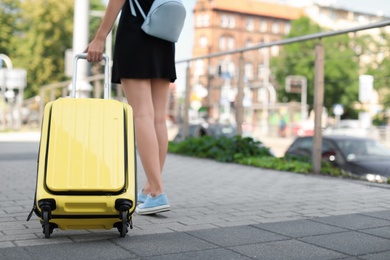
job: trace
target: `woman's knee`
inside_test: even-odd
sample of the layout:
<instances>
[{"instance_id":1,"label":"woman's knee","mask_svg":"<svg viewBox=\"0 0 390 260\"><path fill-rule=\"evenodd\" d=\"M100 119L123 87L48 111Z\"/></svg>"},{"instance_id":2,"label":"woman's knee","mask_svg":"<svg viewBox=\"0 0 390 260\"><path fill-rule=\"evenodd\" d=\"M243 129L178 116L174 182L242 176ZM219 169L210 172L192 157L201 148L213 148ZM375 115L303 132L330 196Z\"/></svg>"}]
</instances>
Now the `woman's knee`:
<instances>
[{"instance_id":1,"label":"woman's knee","mask_svg":"<svg viewBox=\"0 0 390 260\"><path fill-rule=\"evenodd\" d=\"M166 119L165 115L156 115L154 118L154 124L157 125L161 125L166 124Z\"/></svg>"}]
</instances>

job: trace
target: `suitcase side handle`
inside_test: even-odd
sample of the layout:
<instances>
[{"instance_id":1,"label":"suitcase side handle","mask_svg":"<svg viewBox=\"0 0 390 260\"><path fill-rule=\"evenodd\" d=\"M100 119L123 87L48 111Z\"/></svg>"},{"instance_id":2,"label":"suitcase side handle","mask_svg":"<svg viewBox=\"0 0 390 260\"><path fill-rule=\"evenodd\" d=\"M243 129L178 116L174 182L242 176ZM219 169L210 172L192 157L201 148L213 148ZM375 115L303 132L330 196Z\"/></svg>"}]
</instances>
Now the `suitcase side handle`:
<instances>
[{"instance_id":1,"label":"suitcase side handle","mask_svg":"<svg viewBox=\"0 0 390 260\"><path fill-rule=\"evenodd\" d=\"M109 75L109 59L108 55L104 54L103 55L103 59L105 60L104 79L104 99L110 99L110 94ZM71 97L74 98L76 97L76 92L77 72L77 63L79 59L86 59L87 57L87 53L80 53L75 55L74 60L73 69L72 88Z\"/></svg>"}]
</instances>

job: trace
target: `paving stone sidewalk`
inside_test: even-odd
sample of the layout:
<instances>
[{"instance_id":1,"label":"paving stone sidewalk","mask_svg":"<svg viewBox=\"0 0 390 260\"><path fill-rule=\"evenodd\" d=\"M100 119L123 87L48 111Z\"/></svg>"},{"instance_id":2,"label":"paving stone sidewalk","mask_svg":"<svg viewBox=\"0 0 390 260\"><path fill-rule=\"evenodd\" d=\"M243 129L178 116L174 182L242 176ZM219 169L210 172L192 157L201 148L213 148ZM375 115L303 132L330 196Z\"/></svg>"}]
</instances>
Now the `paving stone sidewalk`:
<instances>
[{"instance_id":1,"label":"paving stone sidewalk","mask_svg":"<svg viewBox=\"0 0 390 260\"><path fill-rule=\"evenodd\" d=\"M164 180L172 208L171 212L149 216L134 215L134 227L125 238L119 238L119 233L114 229L109 231L91 230L63 231L55 230L50 239L44 239L40 225L35 216L27 223L26 218L32 206L35 184L38 142L34 139L22 142L0 142L0 259L390 259L390 188L386 185L372 184L365 182L318 176L308 176L286 172L281 172L174 155L168 156L164 172ZM140 186L145 179L142 168L139 163L138 181Z\"/></svg>"}]
</instances>

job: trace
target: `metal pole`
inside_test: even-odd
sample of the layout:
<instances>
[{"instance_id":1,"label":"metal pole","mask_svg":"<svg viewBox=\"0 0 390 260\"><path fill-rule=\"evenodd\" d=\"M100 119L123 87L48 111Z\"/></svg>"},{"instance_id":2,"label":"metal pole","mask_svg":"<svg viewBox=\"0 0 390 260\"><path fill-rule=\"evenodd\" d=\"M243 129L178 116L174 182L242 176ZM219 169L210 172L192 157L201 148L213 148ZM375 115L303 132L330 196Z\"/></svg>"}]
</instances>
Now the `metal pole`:
<instances>
[{"instance_id":1,"label":"metal pole","mask_svg":"<svg viewBox=\"0 0 390 260\"><path fill-rule=\"evenodd\" d=\"M44 88L41 88L40 91L40 95L39 93L40 98L39 103L39 125L42 125L42 121L44 113L45 101L46 97L46 93Z\"/></svg>"},{"instance_id":2,"label":"metal pole","mask_svg":"<svg viewBox=\"0 0 390 260\"><path fill-rule=\"evenodd\" d=\"M211 59L207 59L208 68L207 79L207 98L207 117L210 118L211 112L211 76Z\"/></svg>"},{"instance_id":3,"label":"metal pole","mask_svg":"<svg viewBox=\"0 0 390 260\"><path fill-rule=\"evenodd\" d=\"M245 67L243 54L242 52L240 53L239 62L238 89L236 99L236 110L235 108L236 116L236 121L237 135L242 135L242 128L244 111L243 106L243 99L244 81L244 77Z\"/></svg>"},{"instance_id":4,"label":"metal pole","mask_svg":"<svg viewBox=\"0 0 390 260\"><path fill-rule=\"evenodd\" d=\"M306 77L302 77L302 84L301 101L301 114L302 122L303 124L306 120L307 116L307 81Z\"/></svg>"},{"instance_id":5,"label":"metal pole","mask_svg":"<svg viewBox=\"0 0 390 260\"><path fill-rule=\"evenodd\" d=\"M89 0L74 0L74 18L73 41L73 56L77 54L82 53L88 45L89 31ZM79 65L78 74L81 79L87 76L88 68L88 63L86 62Z\"/></svg>"},{"instance_id":6,"label":"metal pole","mask_svg":"<svg viewBox=\"0 0 390 260\"><path fill-rule=\"evenodd\" d=\"M315 76L314 106L315 118L314 123L313 155L312 155L313 173L318 174L321 172L322 142L322 115L324 95L324 48L321 42L321 37L320 40L316 47Z\"/></svg>"},{"instance_id":7,"label":"metal pole","mask_svg":"<svg viewBox=\"0 0 390 260\"><path fill-rule=\"evenodd\" d=\"M262 128L261 126L263 135L267 135L268 133L268 108L269 98L270 90L269 92L270 78L270 48L264 48L262 54L263 52L264 60L264 72L263 89L263 93L264 97L262 101ZM270 42L269 38L267 35L265 38L265 42Z\"/></svg>"},{"instance_id":8,"label":"metal pole","mask_svg":"<svg viewBox=\"0 0 390 260\"><path fill-rule=\"evenodd\" d=\"M74 14L73 43L72 47L73 51L73 56L81 53L85 50L88 45L89 31L89 0L74 0ZM78 81L79 85L77 90L88 90L83 88L92 88L89 83L84 80L88 75L88 61L81 61L78 66L77 74L78 76Z\"/></svg>"},{"instance_id":9,"label":"metal pole","mask_svg":"<svg viewBox=\"0 0 390 260\"><path fill-rule=\"evenodd\" d=\"M189 120L190 100L191 91L190 80L190 62L187 63L186 74L186 80L185 99L184 109L183 128L183 138L185 139L188 137L189 133Z\"/></svg>"}]
</instances>

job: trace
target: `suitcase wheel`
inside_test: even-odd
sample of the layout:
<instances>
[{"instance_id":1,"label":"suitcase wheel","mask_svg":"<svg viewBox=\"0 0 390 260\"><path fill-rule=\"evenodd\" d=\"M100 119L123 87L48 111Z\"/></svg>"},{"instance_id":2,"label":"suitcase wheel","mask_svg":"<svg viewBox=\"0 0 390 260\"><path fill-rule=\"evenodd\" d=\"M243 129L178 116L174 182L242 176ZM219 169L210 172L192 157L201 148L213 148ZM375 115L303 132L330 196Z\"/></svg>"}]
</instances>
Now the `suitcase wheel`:
<instances>
[{"instance_id":1,"label":"suitcase wheel","mask_svg":"<svg viewBox=\"0 0 390 260\"><path fill-rule=\"evenodd\" d=\"M53 231L57 226L55 224L48 222L51 218L51 212L56 209L56 203L54 199L43 199L39 201L38 200L38 205L41 209L41 217L42 221L41 222L45 238L49 238Z\"/></svg>"},{"instance_id":2,"label":"suitcase wheel","mask_svg":"<svg viewBox=\"0 0 390 260\"><path fill-rule=\"evenodd\" d=\"M50 236L52 233L54 228L52 226L49 222L49 212L47 211L43 211L42 214L43 224L42 222L43 232L45 234L45 238L50 238Z\"/></svg>"},{"instance_id":3,"label":"suitcase wheel","mask_svg":"<svg viewBox=\"0 0 390 260\"><path fill-rule=\"evenodd\" d=\"M120 237L125 237L128 231L128 228L129 224L131 229L132 227L131 216L129 212L129 211L134 203L130 200L126 199L117 199L115 202L115 209L119 211L119 218L121 222L114 223L120 233Z\"/></svg>"},{"instance_id":4,"label":"suitcase wheel","mask_svg":"<svg viewBox=\"0 0 390 260\"><path fill-rule=\"evenodd\" d=\"M128 211L123 210L123 211L120 212L121 224L117 227L120 234L120 237L125 237L128 231Z\"/></svg>"}]
</instances>

